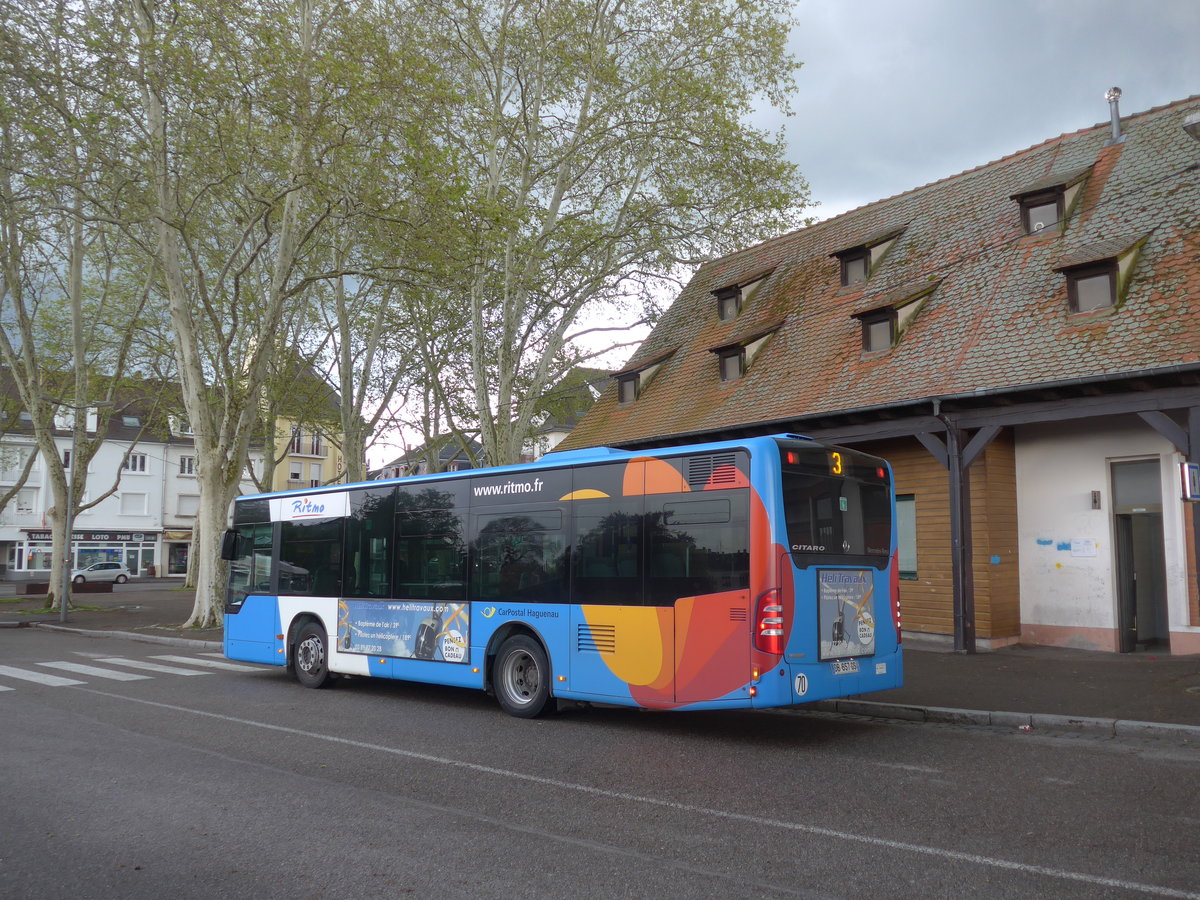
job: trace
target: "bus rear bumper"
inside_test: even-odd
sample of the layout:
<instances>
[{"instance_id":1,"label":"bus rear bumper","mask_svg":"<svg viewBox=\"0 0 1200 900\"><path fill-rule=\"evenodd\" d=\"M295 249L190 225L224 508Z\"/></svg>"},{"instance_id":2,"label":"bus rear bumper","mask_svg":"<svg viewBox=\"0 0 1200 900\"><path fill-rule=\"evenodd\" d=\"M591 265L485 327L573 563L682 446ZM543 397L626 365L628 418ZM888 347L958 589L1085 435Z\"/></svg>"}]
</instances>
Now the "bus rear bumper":
<instances>
[{"instance_id":1,"label":"bus rear bumper","mask_svg":"<svg viewBox=\"0 0 1200 900\"><path fill-rule=\"evenodd\" d=\"M901 651L897 651L849 660L829 661L804 665L780 664L761 676L755 686L754 706L763 708L798 705L824 700L854 696L897 688L903 686L903 661Z\"/></svg>"}]
</instances>

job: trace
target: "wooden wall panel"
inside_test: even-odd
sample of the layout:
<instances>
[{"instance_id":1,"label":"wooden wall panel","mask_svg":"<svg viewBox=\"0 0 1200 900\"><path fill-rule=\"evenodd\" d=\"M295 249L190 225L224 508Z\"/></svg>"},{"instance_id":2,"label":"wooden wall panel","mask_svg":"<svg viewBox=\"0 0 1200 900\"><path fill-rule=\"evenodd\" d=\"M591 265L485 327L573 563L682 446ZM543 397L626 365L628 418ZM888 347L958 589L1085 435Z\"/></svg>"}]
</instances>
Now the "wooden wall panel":
<instances>
[{"instance_id":1,"label":"wooden wall panel","mask_svg":"<svg viewBox=\"0 0 1200 900\"><path fill-rule=\"evenodd\" d=\"M1020 635L1019 573L1017 547L1017 512L1015 478L1015 450L1011 430L1003 430L971 467L972 555L977 639L1014 637ZM863 450L886 458L893 465L897 494L913 494L916 506L917 578L901 580L900 591L905 631L952 635L954 631L948 472L914 438L860 445Z\"/></svg>"}]
</instances>

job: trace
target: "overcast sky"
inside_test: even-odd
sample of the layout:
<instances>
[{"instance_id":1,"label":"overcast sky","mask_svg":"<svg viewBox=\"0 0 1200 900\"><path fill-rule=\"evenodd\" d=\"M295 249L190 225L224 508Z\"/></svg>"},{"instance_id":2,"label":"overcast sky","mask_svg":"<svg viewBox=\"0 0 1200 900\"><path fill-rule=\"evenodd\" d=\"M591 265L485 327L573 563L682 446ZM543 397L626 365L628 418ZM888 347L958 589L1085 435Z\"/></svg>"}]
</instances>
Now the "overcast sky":
<instances>
[{"instance_id":1,"label":"overcast sky","mask_svg":"<svg viewBox=\"0 0 1200 900\"><path fill-rule=\"evenodd\" d=\"M793 100L794 116L784 124L791 154L821 205L811 212L823 218L967 170L1064 133L1109 120L1106 89L1119 85L1123 116L1200 93L1200 0L795 0L797 22L790 45L802 63ZM780 118L763 115L756 124L777 128Z\"/></svg>"}]
</instances>

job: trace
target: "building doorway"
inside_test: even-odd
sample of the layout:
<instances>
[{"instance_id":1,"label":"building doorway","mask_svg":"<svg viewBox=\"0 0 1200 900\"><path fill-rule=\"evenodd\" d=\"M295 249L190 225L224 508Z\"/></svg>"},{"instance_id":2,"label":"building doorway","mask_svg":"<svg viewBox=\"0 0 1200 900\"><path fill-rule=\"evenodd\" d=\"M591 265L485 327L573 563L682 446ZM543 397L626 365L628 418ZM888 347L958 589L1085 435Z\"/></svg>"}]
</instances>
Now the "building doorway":
<instances>
[{"instance_id":1,"label":"building doorway","mask_svg":"<svg viewBox=\"0 0 1200 900\"><path fill-rule=\"evenodd\" d=\"M1114 528L1117 574L1119 650L1125 652L1165 647L1169 644L1163 526L1162 492L1159 459L1111 463Z\"/></svg>"}]
</instances>

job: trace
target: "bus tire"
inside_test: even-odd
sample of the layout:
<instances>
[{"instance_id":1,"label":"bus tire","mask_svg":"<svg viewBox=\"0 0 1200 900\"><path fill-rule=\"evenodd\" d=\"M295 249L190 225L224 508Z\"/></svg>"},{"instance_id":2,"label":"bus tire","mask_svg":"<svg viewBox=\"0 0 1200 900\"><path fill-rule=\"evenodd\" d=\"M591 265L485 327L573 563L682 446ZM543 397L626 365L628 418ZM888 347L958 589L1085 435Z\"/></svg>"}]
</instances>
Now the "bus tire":
<instances>
[{"instance_id":1,"label":"bus tire","mask_svg":"<svg viewBox=\"0 0 1200 900\"><path fill-rule=\"evenodd\" d=\"M508 638L503 642L496 657L493 669L493 686L498 702L504 711L515 717L532 718L543 715L555 708L555 702L550 693L550 668L546 653L538 641L526 635L519 634Z\"/></svg>"},{"instance_id":2,"label":"bus tire","mask_svg":"<svg viewBox=\"0 0 1200 900\"><path fill-rule=\"evenodd\" d=\"M332 679L328 669L328 655L327 638L324 628L317 622L308 622L299 630L293 652L294 672L298 682L305 687L317 689L327 686Z\"/></svg>"}]
</instances>

